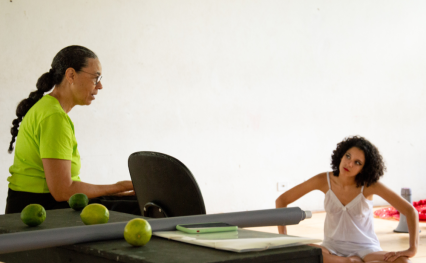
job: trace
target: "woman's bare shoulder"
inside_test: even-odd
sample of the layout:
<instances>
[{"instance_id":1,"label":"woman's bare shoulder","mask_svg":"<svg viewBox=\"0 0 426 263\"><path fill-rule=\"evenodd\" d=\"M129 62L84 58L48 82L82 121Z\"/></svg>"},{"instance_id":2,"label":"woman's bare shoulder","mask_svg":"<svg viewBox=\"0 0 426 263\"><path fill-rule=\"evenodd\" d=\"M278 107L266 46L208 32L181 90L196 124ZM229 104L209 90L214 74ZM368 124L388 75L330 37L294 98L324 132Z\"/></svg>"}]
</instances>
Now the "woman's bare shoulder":
<instances>
[{"instance_id":1,"label":"woman's bare shoulder","mask_svg":"<svg viewBox=\"0 0 426 263\"><path fill-rule=\"evenodd\" d=\"M310 179L311 183L315 184L316 187L315 188L325 193L327 192L329 188L328 185L327 176L327 172L323 172L323 173L318 174L314 176Z\"/></svg>"},{"instance_id":2,"label":"woman's bare shoulder","mask_svg":"<svg viewBox=\"0 0 426 263\"><path fill-rule=\"evenodd\" d=\"M364 196L369 197L373 195L379 195L384 191L388 190L388 189L385 185L378 181L374 183L367 187L367 186L365 187L363 193L364 191Z\"/></svg>"}]
</instances>

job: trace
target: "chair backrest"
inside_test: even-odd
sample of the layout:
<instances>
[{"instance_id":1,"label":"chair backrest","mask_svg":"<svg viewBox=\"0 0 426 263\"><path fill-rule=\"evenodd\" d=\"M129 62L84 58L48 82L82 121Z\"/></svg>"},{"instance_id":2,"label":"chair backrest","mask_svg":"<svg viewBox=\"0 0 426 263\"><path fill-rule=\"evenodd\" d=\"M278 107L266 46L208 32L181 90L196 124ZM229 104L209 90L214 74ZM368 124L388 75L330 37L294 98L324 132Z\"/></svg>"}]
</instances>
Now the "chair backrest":
<instances>
[{"instance_id":1,"label":"chair backrest","mask_svg":"<svg viewBox=\"0 0 426 263\"><path fill-rule=\"evenodd\" d=\"M145 216L154 217L169 217L193 215L206 214L205 206L201 192L195 179L187 167L181 162L175 158L158 152L143 151L131 154L128 161L129 169L134 188L141 211ZM148 211L151 208L157 210Z\"/></svg>"}]
</instances>

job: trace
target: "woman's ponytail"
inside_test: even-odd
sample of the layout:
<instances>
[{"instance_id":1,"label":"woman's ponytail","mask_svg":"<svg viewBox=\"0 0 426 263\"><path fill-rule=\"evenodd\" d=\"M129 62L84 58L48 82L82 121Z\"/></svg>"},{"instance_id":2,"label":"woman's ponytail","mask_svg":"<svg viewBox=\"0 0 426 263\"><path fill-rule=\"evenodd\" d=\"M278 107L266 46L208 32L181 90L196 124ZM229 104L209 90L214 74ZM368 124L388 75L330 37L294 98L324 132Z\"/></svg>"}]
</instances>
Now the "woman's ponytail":
<instances>
[{"instance_id":1,"label":"woman's ponytail","mask_svg":"<svg viewBox=\"0 0 426 263\"><path fill-rule=\"evenodd\" d=\"M43 97L44 93L50 91L54 87L55 83L55 77L54 70L51 69L49 72L43 74L38 80L36 84L37 90L30 93L28 98L21 101L18 105L16 110L16 114L17 118L12 121L13 127L12 125L11 132L12 138L9 147L8 152L11 154L14 148L13 145L15 141L18 134L19 128L20 123L24 117L31 107Z\"/></svg>"}]
</instances>

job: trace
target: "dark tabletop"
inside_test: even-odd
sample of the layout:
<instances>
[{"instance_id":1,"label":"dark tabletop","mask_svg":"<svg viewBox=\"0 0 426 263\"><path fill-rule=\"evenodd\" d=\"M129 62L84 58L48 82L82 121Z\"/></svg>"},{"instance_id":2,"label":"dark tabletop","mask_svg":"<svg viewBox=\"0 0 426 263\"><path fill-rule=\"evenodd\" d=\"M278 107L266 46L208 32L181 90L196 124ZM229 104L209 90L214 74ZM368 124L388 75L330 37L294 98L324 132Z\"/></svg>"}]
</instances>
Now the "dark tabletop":
<instances>
[{"instance_id":1,"label":"dark tabletop","mask_svg":"<svg viewBox=\"0 0 426 263\"><path fill-rule=\"evenodd\" d=\"M177 263L198 262L291 262L299 263L306 262L322 262L321 249L308 246L299 246L255 252L238 253L219 250L173 241L153 236L147 245L140 247L132 247L123 239L94 242L71 245L54 248L41 249L0 255L0 261L8 262L92 262L153 262L173 262ZM84 225L81 220L78 212L71 209L48 210L46 220L40 225L36 227L28 227L20 220L20 214L16 214L0 215L0 234L75 226L79 226ZM110 218L109 222L120 222L127 221L138 216L118 212L110 211ZM261 238L262 232L256 232ZM242 231L251 231L249 230L239 230Z\"/></svg>"}]
</instances>

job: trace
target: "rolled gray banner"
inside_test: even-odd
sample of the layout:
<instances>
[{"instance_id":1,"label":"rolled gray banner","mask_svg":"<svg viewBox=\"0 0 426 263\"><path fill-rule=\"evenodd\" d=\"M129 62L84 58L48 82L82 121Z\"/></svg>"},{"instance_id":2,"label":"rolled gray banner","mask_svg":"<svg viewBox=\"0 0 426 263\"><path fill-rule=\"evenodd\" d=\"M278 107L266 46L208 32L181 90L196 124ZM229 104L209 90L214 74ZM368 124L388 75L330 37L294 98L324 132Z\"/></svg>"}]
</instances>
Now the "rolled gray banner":
<instances>
[{"instance_id":1,"label":"rolled gray banner","mask_svg":"<svg viewBox=\"0 0 426 263\"><path fill-rule=\"evenodd\" d=\"M79 243L123 238L123 233L127 222L119 222L96 225L82 226L42 230L5 234L0 234L0 254L67 245ZM248 227L274 226L281 225L292 225L297 224L301 221L312 216L310 211L303 211L298 207L292 207L290 208L285 208L262 210L217 214L176 217L156 219L147 219L151 226L153 232L158 231L169 231L176 230L176 225L182 224L221 222L236 225L241 228Z\"/></svg>"}]
</instances>

